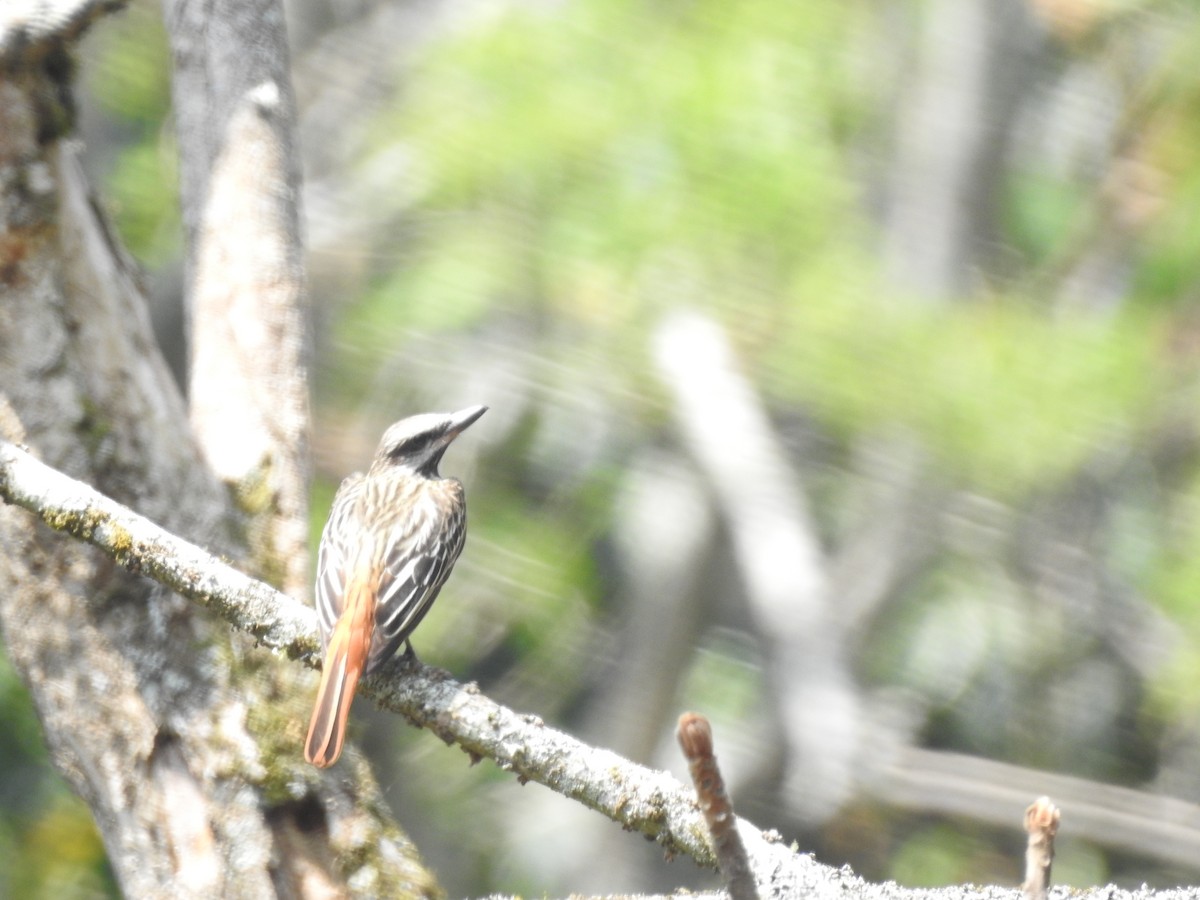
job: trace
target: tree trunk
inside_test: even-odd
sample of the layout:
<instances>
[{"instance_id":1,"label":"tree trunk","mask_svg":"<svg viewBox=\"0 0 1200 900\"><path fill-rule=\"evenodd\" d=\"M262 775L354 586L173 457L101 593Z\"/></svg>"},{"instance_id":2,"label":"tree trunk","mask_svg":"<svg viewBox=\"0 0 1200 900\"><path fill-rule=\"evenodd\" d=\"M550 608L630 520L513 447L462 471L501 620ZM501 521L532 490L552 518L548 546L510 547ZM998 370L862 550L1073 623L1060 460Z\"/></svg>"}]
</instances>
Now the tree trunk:
<instances>
[{"instance_id":1,"label":"tree trunk","mask_svg":"<svg viewBox=\"0 0 1200 900\"><path fill-rule=\"evenodd\" d=\"M173 96L180 152L180 189L185 235L186 300L191 354L189 397L191 423L209 466L230 488L245 519L256 568L280 588L297 596L307 594L308 349L300 224L300 166L294 140L295 118L282 5L274 0L220 0L203 4L165 0L164 5L174 61Z\"/></svg>"},{"instance_id":2,"label":"tree trunk","mask_svg":"<svg viewBox=\"0 0 1200 900\"><path fill-rule=\"evenodd\" d=\"M365 765L353 766L350 778L322 778L303 763L300 752L309 693L292 672L179 597L118 567L88 547L51 532L22 510L0 506L0 624L12 662L32 693L55 764L93 810L122 890L129 897L295 897L343 895L350 880L370 894L429 895L435 888L406 841L386 815ZM35 23L17 23L0 36L0 339L0 429L55 467L80 478L174 531L228 555L245 556L233 506L194 443L181 398L155 346L136 276L96 208L70 142L72 115L68 40L109 4L84 2Z\"/></svg>"}]
</instances>

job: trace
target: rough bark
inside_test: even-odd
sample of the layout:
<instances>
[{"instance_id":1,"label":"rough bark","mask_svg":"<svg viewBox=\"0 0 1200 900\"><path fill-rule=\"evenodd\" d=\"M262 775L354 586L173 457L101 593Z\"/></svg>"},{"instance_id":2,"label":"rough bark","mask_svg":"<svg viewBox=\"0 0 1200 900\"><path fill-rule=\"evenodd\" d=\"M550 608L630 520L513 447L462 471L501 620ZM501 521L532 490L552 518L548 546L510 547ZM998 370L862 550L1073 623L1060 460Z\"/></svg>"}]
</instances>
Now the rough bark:
<instances>
[{"instance_id":1,"label":"rough bark","mask_svg":"<svg viewBox=\"0 0 1200 900\"><path fill-rule=\"evenodd\" d=\"M350 779L319 779L298 758L304 699L284 690L293 678L177 595L122 570L109 559L32 523L26 512L0 508L0 623L11 661L31 691L53 760L93 811L122 890L129 897L246 897L339 895L349 882L373 895L427 895L433 883L386 814L364 766ZM41 458L195 540L234 553L238 548L228 496L204 463L191 436L182 401L156 349L137 280L91 197L69 139L72 125L70 41L94 15L114 4L60 4L34 23L9 23L0 38L0 374L4 433L29 445Z\"/></svg>"}]
</instances>

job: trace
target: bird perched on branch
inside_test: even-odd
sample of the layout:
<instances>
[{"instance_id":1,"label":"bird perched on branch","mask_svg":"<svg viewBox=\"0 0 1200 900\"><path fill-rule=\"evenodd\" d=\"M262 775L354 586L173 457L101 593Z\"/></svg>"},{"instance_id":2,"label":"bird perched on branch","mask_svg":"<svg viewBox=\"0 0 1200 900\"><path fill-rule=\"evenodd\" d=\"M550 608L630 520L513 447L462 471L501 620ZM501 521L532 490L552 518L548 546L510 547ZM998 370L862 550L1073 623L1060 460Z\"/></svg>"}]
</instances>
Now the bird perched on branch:
<instances>
[{"instance_id":1,"label":"bird perched on branch","mask_svg":"<svg viewBox=\"0 0 1200 900\"><path fill-rule=\"evenodd\" d=\"M462 549L466 531L465 495L460 481L439 476L438 465L449 443L487 411L485 406L474 406L452 414L432 413L409 417L391 425L383 435L369 472L348 477L337 492L319 545L315 603L325 652L324 667L305 746L305 758L316 767L328 767L338 760L342 750L348 713L360 678L376 669L398 650L431 607Z\"/></svg>"}]
</instances>

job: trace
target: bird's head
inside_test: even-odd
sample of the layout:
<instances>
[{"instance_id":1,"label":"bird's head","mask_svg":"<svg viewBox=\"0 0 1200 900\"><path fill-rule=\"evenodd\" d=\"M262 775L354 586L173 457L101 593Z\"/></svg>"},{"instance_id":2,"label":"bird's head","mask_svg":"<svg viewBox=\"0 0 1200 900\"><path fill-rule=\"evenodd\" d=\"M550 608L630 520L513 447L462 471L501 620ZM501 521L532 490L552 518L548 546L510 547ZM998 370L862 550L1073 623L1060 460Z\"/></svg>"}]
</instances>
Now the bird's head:
<instances>
[{"instance_id":1,"label":"bird's head","mask_svg":"<svg viewBox=\"0 0 1200 900\"><path fill-rule=\"evenodd\" d=\"M447 447L457 436L485 413L489 407L478 405L453 413L429 413L412 416L396 422L385 431L377 451L373 467L396 466L430 477L438 477L437 467Z\"/></svg>"}]
</instances>

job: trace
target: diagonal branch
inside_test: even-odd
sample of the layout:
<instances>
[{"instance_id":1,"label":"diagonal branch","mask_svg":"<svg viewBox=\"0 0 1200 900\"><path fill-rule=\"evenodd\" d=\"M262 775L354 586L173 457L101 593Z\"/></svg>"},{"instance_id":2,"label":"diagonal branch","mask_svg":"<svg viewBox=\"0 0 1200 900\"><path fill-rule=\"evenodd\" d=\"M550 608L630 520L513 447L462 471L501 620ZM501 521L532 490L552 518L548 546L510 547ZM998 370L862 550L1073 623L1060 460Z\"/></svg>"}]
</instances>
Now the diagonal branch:
<instances>
[{"instance_id":1,"label":"diagonal branch","mask_svg":"<svg viewBox=\"0 0 1200 900\"><path fill-rule=\"evenodd\" d=\"M474 684L459 684L443 671L418 664L397 663L365 681L361 690L381 705L458 746L474 758L487 757L522 780L538 782L661 844L668 853L683 853L705 866L716 865L704 820L691 792L667 773L636 765L612 752L592 747L545 725L536 717L518 714L485 697ZM0 438L0 499L35 513L50 526L93 544L131 571L140 572L213 611L264 646L312 667L321 661L313 610L249 577L89 487L41 463L15 445ZM869 895L880 900L967 900L996 894L953 888L948 892L911 890L891 884L869 886L847 869L834 870L781 844L777 838L739 819L738 826L761 896L803 896L817 900L842 900ZM1172 896L1196 898L1197 892L1132 892L1101 888L1077 892L1080 900L1147 900Z\"/></svg>"},{"instance_id":2,"label":"diagonal branch","mask_svg":"<svg viewBox=\"0 0 1200 900\"><path fill-rule=\"evenodd\" d=\"M363 693L477 758L488 757L503 769L551 788L662 844L668 852L686 854L707 867L715 864L705 824L690 791L667 773L638 766L612 752L594 748L545 725L536 717L517 714L482 695L474 684L458 684L443 671L422 665L397 663L364 682ZM144 574L216 613L266 647L315 667L320 659L314 611L242 573L87 486L39 462L18 446L0 439L0 499L33 512L53 528L91 543L129 570ZM845 876L799 855L743 822L740 829L761 884L771 884L803 877L805 883L822 885L832 892Z\"/></svg>"},{"instance_id":3,"label":"diagonal branch","mask_svg":"<svg viewBox=\"0 0 1200 900\"><path fill-rule=\"evenodd\" d=\"M667 315L657 330L655 347L659 372L672 392L681 435L709 483L728 526L750 611L766 656L775 714L786 741L787 768L783 794L794 816L817 823L833 815L851 797L863 748L863 714L827 582L826 564L802 490L757 391L739 367L727 336L718 322L701 312L689 311Z\"/></svg>"},{"instance_id":4,"label":"diagonal branch","mask_svg":"<svg viewBox=\"0 0 1200 900\"><path fill-rule=\"evenodd\" d=\"M261 644L313 665L319 654L314 611L222 562L203 549L176 536L92 488L44 464L10 442L0 439L0 498L37 514L53 529L73 535L101 549L128 570L146 575L185 597L217 612L234 626L254 636Z\"/></svg>"}]
</instances>

